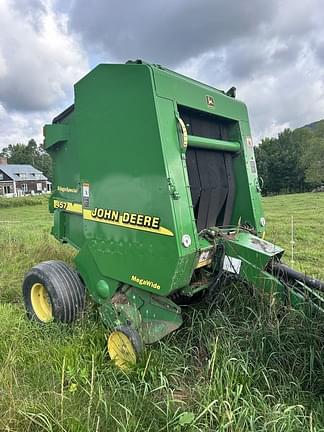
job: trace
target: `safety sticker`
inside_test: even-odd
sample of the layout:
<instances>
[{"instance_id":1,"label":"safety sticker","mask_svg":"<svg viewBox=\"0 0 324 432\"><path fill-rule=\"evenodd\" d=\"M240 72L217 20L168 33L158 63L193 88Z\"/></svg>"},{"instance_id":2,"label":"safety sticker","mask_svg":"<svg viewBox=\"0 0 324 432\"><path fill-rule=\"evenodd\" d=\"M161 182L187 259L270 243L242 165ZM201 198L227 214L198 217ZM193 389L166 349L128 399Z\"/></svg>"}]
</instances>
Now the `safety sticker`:
<instances>
[{"instance_id":1,"label":"safety sticker","mask_svg":"<svg viewBox=\"0 0 324 432\"><path fill-rule=\"evenodd\" d=\"M196 267L197 268L199 268L207 265L211 263L212 261L213 253L213 249L210 249L202 251L199 257L198 263Z\"/></svg>"},{"instance_id":2,"label":"safety sticker","mask_svg":"<svg viewBox=\"0 0 324 432\"><path fill-rule=\"evenodd\" d=\"M248 147L248 148L253 149L253 141L251 137L247 137L246 139L246 143Z\"/></svg>"},{"instance_id":3,"label":"safety sticker","mask_svg":"<svg viewBox=\"0 0 324 432\"><path fill-rule=\"evenodd\" d=\"M257 169L255 160L252 158L250 161L251 172L254 174L257 172Z\"/></svg>"},{"instance_id":4,"label":"safety sticker","mask_svg":"<svg viewBox=\"0 0 324 432\"><path fill-rule=\"evenodd\" d=\"M89 198L90 194L89 189L89 183L83 183L82 188L82 195L83 207L85 207L85 208L89 207Z\"/></svg>"},{"instance_id":5,"label":"safety sticker","mask_svg":"<svg viewBox=\"0 0 324 432\"><path fill-rule=\"evenodd\" d=\"M214 107L215 106L215 102L213 97L209 95L207 95L206 98L207 105L210 107Z\"/></svg>"},{"instance_id":6,"label":"safety sticker","mask_svg":"<svg viewBox=\"0 0 324 432\"><path fill-rule=\"evenodd\" d=\"M240 259L232 257L225 255L223 265L223 270L236 274L240 274L240 270L242 261Z\"/></svg>"}]
</instances>

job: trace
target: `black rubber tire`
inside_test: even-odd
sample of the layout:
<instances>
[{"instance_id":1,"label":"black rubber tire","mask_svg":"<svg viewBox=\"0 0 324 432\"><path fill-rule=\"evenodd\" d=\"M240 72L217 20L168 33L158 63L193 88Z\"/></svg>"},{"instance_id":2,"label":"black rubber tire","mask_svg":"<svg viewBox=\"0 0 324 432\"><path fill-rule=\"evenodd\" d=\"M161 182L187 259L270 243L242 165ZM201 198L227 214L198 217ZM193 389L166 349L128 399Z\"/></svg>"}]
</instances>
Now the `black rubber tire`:
<instances>
[{"instance_id":1,"label":"black rubber tire","mask_svg":"<svg viewBox=\"0 0 324 432\"><path fill-rule=\"evenodd\" d=\"M43 322L36 315L31 302L31 290L33 285L37 283L41 283L45 289L52 307L53 320L68 323L73 321L83 312L85 305L85 288L80 279L77 273L62 261L51 260L43 262L33 267L25 276L22 288L25 307L28 318L36 321Z\"/></svg>"},{"instance_id":2,"label":"black rubber tire","mask_svg":"<svg viewBox=\"0 0 324 432\"><path fill-rule=\"evenodd\" d=\"M130 340L133 346L138 357L142 354L143 348L143 343L140 335L137 330L129 326L123 325L122 325L115 327L114 331L119 331L125 334Z\"/></svg>"}]
</instances>

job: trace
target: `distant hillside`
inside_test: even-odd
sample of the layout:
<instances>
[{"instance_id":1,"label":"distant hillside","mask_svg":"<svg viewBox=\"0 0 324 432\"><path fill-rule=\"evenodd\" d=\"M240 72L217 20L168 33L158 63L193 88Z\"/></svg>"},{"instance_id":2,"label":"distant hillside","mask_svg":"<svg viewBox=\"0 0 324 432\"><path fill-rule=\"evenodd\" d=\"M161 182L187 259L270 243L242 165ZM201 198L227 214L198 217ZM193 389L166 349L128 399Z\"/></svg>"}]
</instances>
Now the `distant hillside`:
<instances>
[{"instance_id":1,"label":"distant hillside","mask_svg":"<svg viewBox=\"0 0 324 432\"><path fill-rule=\"evenodd\" d=\"M317 129L323 125L324 125L324 119L321 120L317 121L316 121L306 125L299 128L297 129L311 129L312 131Z\"/></svg>"}]
</instances>

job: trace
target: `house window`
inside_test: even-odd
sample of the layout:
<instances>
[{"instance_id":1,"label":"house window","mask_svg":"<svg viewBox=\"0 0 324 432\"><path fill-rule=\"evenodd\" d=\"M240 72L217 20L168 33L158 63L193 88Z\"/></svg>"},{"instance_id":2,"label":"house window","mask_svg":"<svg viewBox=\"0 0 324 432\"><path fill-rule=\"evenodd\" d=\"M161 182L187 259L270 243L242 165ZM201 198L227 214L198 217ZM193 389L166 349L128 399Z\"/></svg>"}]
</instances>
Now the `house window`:
<instances>
[{"instance_id":1,"label":"house window","mask_svg":"<svg viewBox=\"0 0 324 432\"><path fill-rule=\"evenodd\" d=\"M8 186L4 186L4 194L9 194L10 192L10 186L6 185Z\"/></svg>"},{"instance_id":2,"label":"house window","mask_svg":"<svg viewBox=\"0 0 324 432\"><path fill-rule=\"evenodd\" d=\"M28 187L27 184L22 184L22 190L23 192L27 192L28 191Z\"/></svg>"},{"instance_id":3,"label":"house window","mask_svg":"<svg viewBox=\"0 0 324 432\"><path fill-rule=\"evenodd\" d=\"M0 180L3 180L4 176L3 173L0 173Z\"/></svg>"},{"instance_id":4,"label":"house window","mask_svg":"<svg viewBox=\"0 0 324 432\"><path fill-rule=\"evenodd\" d=\"M42 183L37 183L36 187L37 189L37 191L41 192L42 190Z\"/></svg>"}]
</instances>

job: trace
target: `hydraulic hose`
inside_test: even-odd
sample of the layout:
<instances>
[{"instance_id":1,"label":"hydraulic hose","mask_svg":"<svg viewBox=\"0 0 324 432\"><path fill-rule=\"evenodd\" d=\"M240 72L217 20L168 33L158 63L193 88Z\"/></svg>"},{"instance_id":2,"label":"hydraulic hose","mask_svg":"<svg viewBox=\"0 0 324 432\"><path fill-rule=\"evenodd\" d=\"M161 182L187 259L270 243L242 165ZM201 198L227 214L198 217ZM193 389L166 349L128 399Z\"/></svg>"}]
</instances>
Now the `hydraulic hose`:
<instances>
[{"instance_id":1,"label":"hydraulic hose","mask_svg":"<svg viewBox=\"0 0 324 432\"><path fill-rule=\"evenodd\" d=\"M299 281L303 283L309 287L316 290L324 292L324 282L314 278L312 278L303 273L297 271L290 268L284 264L280 262L275 262L272 266L273 271L280 277L283 277L290 280L294 280Z\"/></svg>"}]
</instances>

